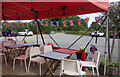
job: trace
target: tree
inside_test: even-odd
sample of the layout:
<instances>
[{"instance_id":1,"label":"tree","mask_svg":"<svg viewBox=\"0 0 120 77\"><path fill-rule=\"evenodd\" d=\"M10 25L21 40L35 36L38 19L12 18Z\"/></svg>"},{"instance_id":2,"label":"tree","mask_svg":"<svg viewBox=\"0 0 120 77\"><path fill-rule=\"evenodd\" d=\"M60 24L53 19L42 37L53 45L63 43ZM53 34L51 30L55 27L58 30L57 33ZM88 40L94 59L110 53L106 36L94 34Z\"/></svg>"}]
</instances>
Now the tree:
<instances>
[{"instance_id":1,"label":"tree","mask_svg":"<svg viewBox=\"0 0 120 77\"><path fill-rule=\"evenodd\" d=\"M110 61L112 61L113 54L115 41L117 29L120 25L119 26L120 22L120 2L112 2L111 4L110 2L109 12L109 16L110 20L109 18L110 22L111 22L115 25L114 34L113 42L112 43L111 52Z\"/></svg>"}]
</instances>

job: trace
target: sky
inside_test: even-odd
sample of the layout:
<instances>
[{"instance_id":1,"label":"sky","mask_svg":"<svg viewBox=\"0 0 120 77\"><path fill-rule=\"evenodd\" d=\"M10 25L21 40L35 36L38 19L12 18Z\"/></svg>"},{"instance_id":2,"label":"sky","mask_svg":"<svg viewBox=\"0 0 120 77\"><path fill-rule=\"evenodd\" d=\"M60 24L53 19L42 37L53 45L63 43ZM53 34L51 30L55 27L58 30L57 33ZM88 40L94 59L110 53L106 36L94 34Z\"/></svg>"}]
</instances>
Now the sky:
<instances>
[{"instance_id":1,"label":"sky","mask_svg":"<svg viewBox=\"0 0 120 77\"><path fill-rule=\"evenodd\" d=\"M83 19L88 18L90 18L88 24L88 28L92 22L95 21L95 17L98 17L103 15L99 12L100 13L94 13L81 15L77 15L79 16ZM120 0L109 0L109 2L120 1ZM23 20L25 21L20 21L23 22L30 22L32 20ZM14 21L9 21L12 22Z\"/></svg>"}]
</instances>

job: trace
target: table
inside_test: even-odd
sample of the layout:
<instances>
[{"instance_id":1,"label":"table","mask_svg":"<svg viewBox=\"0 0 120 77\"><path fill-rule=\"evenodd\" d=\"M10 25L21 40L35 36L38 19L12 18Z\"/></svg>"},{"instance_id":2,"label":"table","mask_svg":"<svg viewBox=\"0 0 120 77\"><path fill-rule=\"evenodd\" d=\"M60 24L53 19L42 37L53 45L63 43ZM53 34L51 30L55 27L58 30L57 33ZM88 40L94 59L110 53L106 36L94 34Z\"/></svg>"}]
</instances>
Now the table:
<instances>
[{"instance_id":1,"label":"table","mask_svg":"<svg viewBox=\"0 0 120 77\"><path fill-rule=\"evenodd\" d=\"M27 43L23 43L25 44L21 44L9 45L3 46L7 49L8 53L8 57L10 58L10 56L9 56L13 49L15 49L19 48L20 51L20 53L25 46L25 49L30 46L37 46L39 44ZM10 49L10 53L8 50L8 49Z\"/></svg>"},{"instance_id":2,"label":"table","mask_svg":"<svg viewBox=\"0 0 120 77\"><path fill-rule=\"evenodd\" d=\"M55 62L56 61L60 62L61 60L62 59L67 57L70 56L70 55L62 53L60 53L52 51L47 53L41 54L39 55L44 58L46 62L46 64L48 68L45 73L44 75L46 75L49 70L50 72L50 73L53 77L53 72L57 69L58 65L57 63L53 69L52 71L51 67ZM53 61L49 66L48 61L47 59L49 59L53 60Z\"/></svg>"},{"instance_id":3,"label":"table","mask_svg":"<svg viewBox=\"0 0 120 77\"><path fill-rule=\"evenodd\" d=\"M18 48L31 46L37 46L38 44L26 43L22 44L9 45L4 46L5 48L10 49Z\"/></svg>"}]
</instances>

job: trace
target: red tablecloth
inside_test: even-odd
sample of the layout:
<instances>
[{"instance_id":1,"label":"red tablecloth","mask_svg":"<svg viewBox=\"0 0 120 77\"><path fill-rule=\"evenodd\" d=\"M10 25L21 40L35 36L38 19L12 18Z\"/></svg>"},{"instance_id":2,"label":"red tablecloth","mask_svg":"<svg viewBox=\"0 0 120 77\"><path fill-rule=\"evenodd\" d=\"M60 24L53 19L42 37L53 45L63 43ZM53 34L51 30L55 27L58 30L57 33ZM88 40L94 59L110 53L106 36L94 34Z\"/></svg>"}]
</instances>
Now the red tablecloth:
<instances>
[{"instance_id":1,"label":"red tablecloth","mask_svg":"<svg viewBox=\"0 0 120 77\"><path fill-rule=\"evenodd\" d=\"M81 52L78 50L71 49L65 48L62 48L54 50L56 52L68 54L73 54L77 52Z\"/></svg>"}]
</instances>

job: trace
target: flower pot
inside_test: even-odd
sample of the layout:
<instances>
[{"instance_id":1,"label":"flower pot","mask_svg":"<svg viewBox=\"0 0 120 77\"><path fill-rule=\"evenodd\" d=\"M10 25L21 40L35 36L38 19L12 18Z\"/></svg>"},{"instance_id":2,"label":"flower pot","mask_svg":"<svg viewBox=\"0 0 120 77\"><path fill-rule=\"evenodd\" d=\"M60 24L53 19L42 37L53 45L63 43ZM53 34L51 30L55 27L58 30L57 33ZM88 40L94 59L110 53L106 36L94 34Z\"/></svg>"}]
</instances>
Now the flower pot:
<instances>
[{"instance_id":1,"label":"flower pot","mask_svg":"<svg viewBox=\"0 0 120 77\"><path fill-rule=\"evenodd\" d=\"M106 75L109 76L118 75L119 73L120 67L118 67L106 66ZM100 75L104 75L104 65L102 64L100 64L99 69L99 73Z\"/></svg>"}]
</instances>

